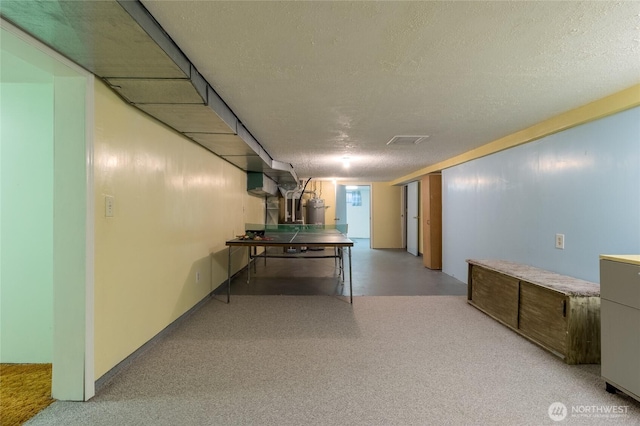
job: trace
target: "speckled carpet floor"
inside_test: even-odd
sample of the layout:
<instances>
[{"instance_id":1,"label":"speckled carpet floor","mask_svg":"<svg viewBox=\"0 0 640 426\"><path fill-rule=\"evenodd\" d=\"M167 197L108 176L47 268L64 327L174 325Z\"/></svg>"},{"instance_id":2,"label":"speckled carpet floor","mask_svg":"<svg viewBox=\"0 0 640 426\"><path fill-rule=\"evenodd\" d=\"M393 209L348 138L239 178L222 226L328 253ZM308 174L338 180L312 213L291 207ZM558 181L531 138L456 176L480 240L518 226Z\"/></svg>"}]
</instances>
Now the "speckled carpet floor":
<instances>
[{"instance_id":1,"label":"speckled carpet floor","mask_svg":"<svg viewBox=\"0 0 640 426\"><path fill-rule=\"evenodd\" d=\"M628 397L606 393L598 365L570 366L467 304L465 296L357 296L351 306L342 297L320 296L234 296L229 306L213 299L119 374L88 403L56 402L32 419L28 425L446 425L533 425L556 424L549 415L550 404L561 402L567 409L563 423L586 425L640 424L640 404ZM617 407L618 415L605 417L585 412L585 407Z\"/></svg>"}]
</instances>

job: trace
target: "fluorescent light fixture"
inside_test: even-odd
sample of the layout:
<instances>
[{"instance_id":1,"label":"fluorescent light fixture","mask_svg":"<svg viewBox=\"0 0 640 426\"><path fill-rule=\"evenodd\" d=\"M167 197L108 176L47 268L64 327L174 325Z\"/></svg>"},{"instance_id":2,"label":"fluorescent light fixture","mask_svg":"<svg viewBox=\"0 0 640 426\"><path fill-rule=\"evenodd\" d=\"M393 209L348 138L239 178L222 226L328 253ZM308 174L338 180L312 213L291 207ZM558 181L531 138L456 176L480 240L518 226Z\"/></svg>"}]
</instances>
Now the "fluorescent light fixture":
<instances>
[{"instance_id":1,"label":"fluorescent light fixture","mask_svg":"<svg viewBox=\"0 0 640 426\"><path fill-rule=\"evenodd\" d=\"M348 185L347 184L346 189L351 190L357 190L358 188L358 186L354 185Z\"/></svg>"},{"instance_id":2,"label":"fluorescent light fixture","mask_svg":"<svg viewBox=\"0 0 640 426\"><path fill-rule=\"evenodd\" d=\"M350 166L350 158L347 156L346 156L342 158L343 163L343 167L345 168L349 168Z\"/></svg>"}]
</instances>

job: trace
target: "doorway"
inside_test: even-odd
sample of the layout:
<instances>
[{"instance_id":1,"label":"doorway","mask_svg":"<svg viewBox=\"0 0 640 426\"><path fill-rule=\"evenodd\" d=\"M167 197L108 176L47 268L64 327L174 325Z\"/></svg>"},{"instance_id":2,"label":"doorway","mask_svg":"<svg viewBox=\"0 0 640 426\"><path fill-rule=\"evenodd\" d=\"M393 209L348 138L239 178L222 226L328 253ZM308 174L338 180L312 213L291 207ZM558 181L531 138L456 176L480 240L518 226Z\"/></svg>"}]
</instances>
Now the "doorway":
<instances>
[{"instance_id":1,"label":"doorway","mask_svg":"<svg viewBox=\"0 0 640 426\"><path fill-rule=\"evenodd\" d=\"M52 397L64 400L86 400L94 395L93 344L93 193L92 155L93 107L93 76L5 21L1 19L0 84L2 91L2 144L0 148L0 221L3 232L0 241L0 260L2 280L0 286L2 305L1 328L2 362L19 363L51 363L53 367ZM10 340L15 336L33 336L25 345L25 338Z\"/></svg>"},{"instance_id":2,"label":"doorway","mask_svg":"<svg viewBox=\"0 0 640 426\"><path fill-rule=\"evenodd\" d=\"M371 190L369 185L346 185L346 209L349 226L349 238L357 240L364 246L370 247L371 229Z\"/></svg>"},{"instance_id":3,"label":"doorway","mask_svg":"<svg viewBox=\"0 0 640 426\"><path fill-rule=\"evenodd\" d=\"M335 222L336 229L343 233L348 233L347 203L346 202L346 185L336 184L335 200L336 202L334 224Z\"/></svg>"},{"instance_id":4,"label":"doorway","mask_svg":"<svg viewBox=\"0 0 640 426\"><path fill-rule=\"evenodd\" d=\"M405 214L406 228L406 250L415 256L419 256L419 193L420 189L418 180L410 183L406 186L406 210Z\"/></svg>"}]
</instances>

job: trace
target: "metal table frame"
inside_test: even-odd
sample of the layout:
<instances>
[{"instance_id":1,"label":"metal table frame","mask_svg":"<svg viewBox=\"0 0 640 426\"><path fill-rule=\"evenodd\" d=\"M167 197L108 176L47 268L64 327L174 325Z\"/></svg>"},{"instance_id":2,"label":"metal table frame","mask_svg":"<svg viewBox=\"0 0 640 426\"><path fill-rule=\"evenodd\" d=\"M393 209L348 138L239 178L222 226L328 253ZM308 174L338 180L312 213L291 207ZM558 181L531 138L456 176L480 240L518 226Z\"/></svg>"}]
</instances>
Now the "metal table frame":
<instances>
[{"instance_id":1,"label":"metal table frame","mask_svg":"<svg viewBox=\"0 0 640 426\"><path fill-rule=\"evenodd\" d=\"M266 258L272 257L275 258L335 258L339 263L339 275L344 283L344 260L343 256L345 247L347 248L348 256L349 283L350 295L350 303L353 304L352 273L352 264L351 247L353 247L353 242L329 242L329 241L313 243L307 242L288 242L269 240L245 240L236 239L225 242L229 248L228 257L227 303L230 303L231 283L231 271L232 249L235 247L247 247L248 255L248 283L250 275L251 260L255 258ZM295 254L296 255L269 255L266 251L266 247L284 247L282 248L294 247L297 251L302 247L334 247L334 255L323 256ZM255 255L250 252L257 247L265 247L264 254Z\"/></svg>"}]
</instances>

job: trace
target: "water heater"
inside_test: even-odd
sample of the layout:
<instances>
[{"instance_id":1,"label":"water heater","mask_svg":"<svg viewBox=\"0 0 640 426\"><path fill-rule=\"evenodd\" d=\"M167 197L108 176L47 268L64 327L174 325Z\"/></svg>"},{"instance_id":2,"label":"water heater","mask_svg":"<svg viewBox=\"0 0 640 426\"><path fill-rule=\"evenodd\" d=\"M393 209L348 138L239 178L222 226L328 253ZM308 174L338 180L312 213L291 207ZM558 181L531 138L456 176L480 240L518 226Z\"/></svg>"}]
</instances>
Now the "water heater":
<instances>
[{"instance_id":1,"label":"water heater","mask_svg":"<svg viewBox=\"0 0 640 426\"><path fill-rule=\"evenodd\" d=\"M307 199L306 210L306 224L316 224L325 225L325 208L324 199L313 198L308 200Z\"/></svg>"}]
</instances>

